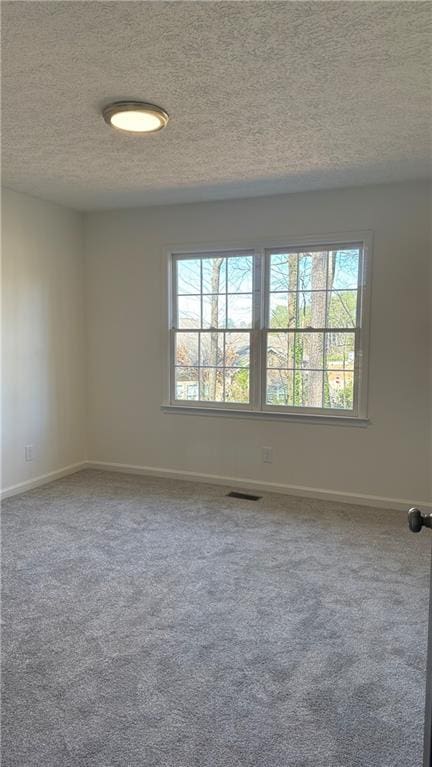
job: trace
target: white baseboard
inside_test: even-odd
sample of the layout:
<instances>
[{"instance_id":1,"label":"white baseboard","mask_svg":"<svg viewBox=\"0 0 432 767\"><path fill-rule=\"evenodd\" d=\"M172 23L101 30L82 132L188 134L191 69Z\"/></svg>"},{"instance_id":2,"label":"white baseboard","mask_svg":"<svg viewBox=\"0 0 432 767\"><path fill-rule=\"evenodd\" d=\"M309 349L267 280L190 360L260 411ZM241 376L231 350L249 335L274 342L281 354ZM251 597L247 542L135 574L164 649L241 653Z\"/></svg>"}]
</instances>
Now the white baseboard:
<instances>
[{"instance_id":1,"label":"white baseboard","mask_svg":"<svg viewBox=\"0 0 432 767\"><path fill-rule=\"evenodd\" d=\"M412 506L418 506L425 512L432 511L432 502L420 501L413 499L404 499L344 492L326 489L276 483L265 481L257 481L250 479L216 475L180 470L168 469L160 467L143 466L95 461L88 461L85 468L90 468L132 474L161 477L212 484L218 484L226 486L264 492L269 492L321 499L371 507L405 511Z\"/></svg>"},{"instance_id":2,"label":"white baseboard","mask_svg":"<svg viewBox=\"0 0 432 767\"><path fill-rule=\"evenodd\" d=\"M378 508L383 508L406 511L410 506L418 506L423 512L432 512L432 502L413 499L404 499L345 492L304 486L283 484L266 481L258 481L247 478L242 478L163 468L151 466L141 466L111 462L91 461L84 461L69 465L60 469L25 481L1 490L0 498L4 499L27 491L87 468L124 473L192 481L211 484L216 484L246 490L254 490L262 492L269 492L313 498Z\"/></svg>"},{"instance_id":3,"label":"white baseboard","mask_svg":"<svg viewBox=\"0 0 432 767\"><path fill-rule=\"evenodd\" d=\"M84 461L66 466L54 471L22 482L8 487L2 490L0 496L3 499L22 493L37 487L41 486L68 475L78 472L87 466L87 462Z\"/></svg>"}]
</instances>

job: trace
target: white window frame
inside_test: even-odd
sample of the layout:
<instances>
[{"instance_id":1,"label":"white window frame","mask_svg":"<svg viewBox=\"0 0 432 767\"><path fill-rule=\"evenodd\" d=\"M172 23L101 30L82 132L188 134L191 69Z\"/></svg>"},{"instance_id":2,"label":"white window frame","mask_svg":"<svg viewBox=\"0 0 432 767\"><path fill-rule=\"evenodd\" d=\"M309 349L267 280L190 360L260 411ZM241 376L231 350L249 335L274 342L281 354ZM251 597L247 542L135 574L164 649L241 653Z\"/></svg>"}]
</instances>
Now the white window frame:
<instances>
[{"instance_id":1,"label":"white window frame","mask_svg":"<svg viewBox=\"0 0 432 767\"><path fill-rule=\"evenodd\" d=\"M277 238L266 238L262 241L172 246L164 248L167 266L167 277L164 281L164 327L168 316L167 341L168 354L164 372L164 387L166 394L161 408L168 412L276 419L348 425L365 425L369 423L367 415L368 363L369 350L372 231L361 231L308 236ZM269 254L279 249L285 251L302 249L339 248L343 246L361 246L360 266L358 276L358 289L354 381L354 410L332 409L269 405L265 402L266 370L265 364L267 333L272 330L266 324L269 308ZM245 255L254 255L253 288L253 319L250 334L251 341L250 358L250 404L181 400L175 398L175 320L177 309L176 273L175 265L177 260L186 258ZM218 328L219 333L229 329ZM325 328L314 332L324 332Z\"/></svg>"}]
</instances>

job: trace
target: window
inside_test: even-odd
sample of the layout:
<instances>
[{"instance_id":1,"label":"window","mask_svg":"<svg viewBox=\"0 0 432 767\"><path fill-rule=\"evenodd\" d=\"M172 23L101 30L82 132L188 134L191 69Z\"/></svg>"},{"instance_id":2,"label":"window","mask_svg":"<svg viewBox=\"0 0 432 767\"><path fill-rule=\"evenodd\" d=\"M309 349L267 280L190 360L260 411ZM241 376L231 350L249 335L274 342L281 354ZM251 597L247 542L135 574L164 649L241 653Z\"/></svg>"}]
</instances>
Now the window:
<instances>
[{"instance_id":1,"label":"window","mask_svg":"<svg viewBox=\"0 0 432 767\"><path fill-rule=\"evenodd\" d=\"M172 405L230 410L360 418L365 418L366 340L366 242L364 238L350 242L336 241L324 244L314 241L294 246L170 254L172 286L170 320L171 334L170 357L170 401Z\"/></svg>"}]
</instances>

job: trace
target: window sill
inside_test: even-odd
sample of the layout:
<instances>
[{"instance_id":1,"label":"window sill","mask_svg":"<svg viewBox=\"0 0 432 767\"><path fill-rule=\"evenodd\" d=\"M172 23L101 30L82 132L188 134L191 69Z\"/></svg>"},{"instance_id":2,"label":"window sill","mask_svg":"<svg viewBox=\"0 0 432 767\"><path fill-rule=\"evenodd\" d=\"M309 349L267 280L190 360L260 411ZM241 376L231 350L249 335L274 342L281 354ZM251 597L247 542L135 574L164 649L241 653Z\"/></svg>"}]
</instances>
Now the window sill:
<instances>
[{"instance_id":1,"label":"window sill","mask_svg":"<svg viewBox=\"0 0 432 767\"><path fill-rule=\"evenodd\" d=\"M164 404L160 406L163 413L169 414L235 418L245 419L293 422L339 426L360 427L364 428L370 425L370 420L366 418L347 416L323 415L299 413L287 413L271 411L256 411L244 409L224 408L170 404Z\"/></svg>"}]
</instances>

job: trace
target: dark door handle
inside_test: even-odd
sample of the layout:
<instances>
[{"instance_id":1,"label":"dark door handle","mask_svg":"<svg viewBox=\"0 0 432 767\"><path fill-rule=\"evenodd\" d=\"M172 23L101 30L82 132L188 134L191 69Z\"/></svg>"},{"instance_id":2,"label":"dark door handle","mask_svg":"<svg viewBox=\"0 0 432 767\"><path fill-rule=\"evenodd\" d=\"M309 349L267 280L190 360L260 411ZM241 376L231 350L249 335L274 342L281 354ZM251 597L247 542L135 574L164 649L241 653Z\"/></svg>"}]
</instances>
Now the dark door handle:
<instances>
[{"instance_id":1,"label":"dark door handle","mask_svg":"<svg viewBox=\"0 0 432 767\"><path fill-rule=\"evenodd\" d=\"M414 507L408 511L408 522L409 528L412 532L416 533L420 532L423 526L426 527L432 528L432 514L423 514L418 508Z\"/></svg>"}]
</instances>

